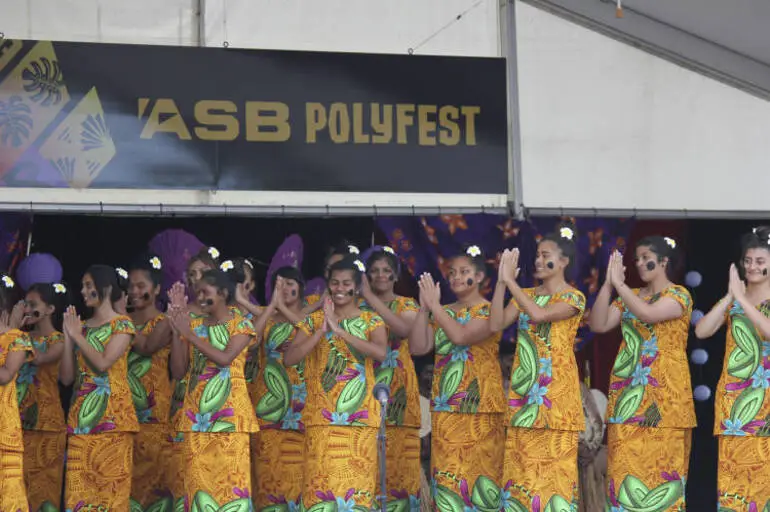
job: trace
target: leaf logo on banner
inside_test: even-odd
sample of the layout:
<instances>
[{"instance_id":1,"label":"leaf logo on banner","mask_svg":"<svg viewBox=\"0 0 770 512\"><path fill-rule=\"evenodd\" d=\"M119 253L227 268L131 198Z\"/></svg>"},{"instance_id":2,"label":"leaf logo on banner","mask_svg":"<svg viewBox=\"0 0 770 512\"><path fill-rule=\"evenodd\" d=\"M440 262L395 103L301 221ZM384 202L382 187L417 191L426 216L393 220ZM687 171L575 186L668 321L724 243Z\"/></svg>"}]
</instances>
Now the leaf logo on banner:
<instances>
[{"instance_id":1,"label":"leaf logo on banner","mask_svg":"<svg viewBox=\"0 0 770 512\"><path fill-rule=\"evenodd\" d=\"M115 157L116 149L104 118L104 112L96 88L92 88L45 142L39 153L52 164L61 174L65 181L75 188L87 188L102 170Z\"/></svg>"},{"instance_id":2,"label":"leaf logo on banner","mask_svg":"<svg viewBox=\"0 0 770 512\"><path fill-rule=\"evenodd\" d=\"M16 162L57 116L70 99L54 49L52 42L38 42L0 84L0 149L0 175L4 174L13 167ZM9 45L14 48L14 43L3 40L3 49ZM0 63L5 60L0 53Z\"/></svg>"}]
</instances>

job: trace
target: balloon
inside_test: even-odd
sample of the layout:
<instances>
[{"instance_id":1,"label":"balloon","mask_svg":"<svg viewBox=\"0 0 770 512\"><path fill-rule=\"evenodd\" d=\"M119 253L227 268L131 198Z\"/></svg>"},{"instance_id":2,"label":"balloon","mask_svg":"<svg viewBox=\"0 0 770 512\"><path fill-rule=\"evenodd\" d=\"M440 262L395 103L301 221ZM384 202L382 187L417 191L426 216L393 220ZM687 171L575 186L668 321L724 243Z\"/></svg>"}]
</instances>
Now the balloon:
<instances>
[{"instance_id":1,"label":"balloon","mask_svg":"<svg viewBox=\"0 0 770 512\"><path fill-rule=\"evenodd\" d=\"M694 396L696 400L701 401L705 401L709 399L711 395L711 391L709 387L705 385L700 385L695 388L694 392Z\"/></svg>"},{"instance_id":2,"label":"balloon","mask_svg":"<svg viewBox=\"0 0 770 512\"><path fill-rule=\"evenodd\" d=\"M691 354L690 358L693 364L699 365L703 365L707 362L709 357L707 351L701 348L696 348L698 349L693 350Z\"/></svg>"},{"instance_id":3,"label":"balloon","mask_svg":"<svg viewBox=\"0 0 770 512\"><path fill-rule=\"evenodd\" d=\"M56 257L47 253L32 253L20 263L16 272L16 280L21 288L26 291L32 285L38 283L56 283L61 281L63 272L61 264Z\"/></svg>"},{"instance_id":4,"label":"balloon","mask_svg":"<svg viewBox=\"0 0 770 512\"><path fill-rule=\"evenodd\" d=\"M702 276L699 272L695 271L689 271L685 276L685 284L691 288L695 288L699 286L702 282Z\"/></svg>"},{"instance_id":5,"label":"balloon","mask_svg":"<svg viewBox=\"0 0 770 512\"><path fill-rule=\"evenodd\" d=\"M704 316L704 312L701 310L696 309L692 311L691 318L691 323L694 327Z\"/></svg>"}]
</instances>

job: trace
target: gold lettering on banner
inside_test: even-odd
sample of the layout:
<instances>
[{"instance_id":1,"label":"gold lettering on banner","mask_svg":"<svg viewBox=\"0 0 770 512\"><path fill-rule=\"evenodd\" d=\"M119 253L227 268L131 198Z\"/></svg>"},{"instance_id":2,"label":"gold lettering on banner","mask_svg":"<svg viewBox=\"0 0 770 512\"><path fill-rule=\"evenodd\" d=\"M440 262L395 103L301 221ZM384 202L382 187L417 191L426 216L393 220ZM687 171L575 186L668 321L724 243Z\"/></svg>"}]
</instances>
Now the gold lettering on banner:
<instances>
[{"instance_id":1,"label":"gold lettering on banner","mask_svg":"<svg viewBox=\"0 0 770 512\"><path fill-rule=\"evenodd\" d=\"M353 102L334 102L330 103L306 102L304 106L305 114L305 144L383 144L414 145L426 147L445 146L477 146L477 127L482 107L471 105L446 105L403 103L394 104ZM241 105L233 101L204 99L194 102L191 114L188 105L183 111L172 98L137 98L137 117L144 122L140 138L151 139L158 133L175 134L180 140L231 141L242 139L252 142L285 142L291 139L293 119L288 103L273 101L247 101Z\"/></svg>"},{"instance_id":2,"label":"gold lettering on banner","mask_svg":"<svg viewBox=\"0 0 770 512\"><path fill-rule=\"evenodd\" d=\"M291 133L291 127L289 122L290 110L287 104L280 102L272 102L250 101L246 103L246 140L250 141L265 142L284 142L290 139Z\"/></svg>"},{"instance_id":3,"label":"gold lettering on banner","mask_svg":"<svg viewBox=\"0 0 770 512\"><path fill-rule=\"evenodd\" d=\"M174 100L167 98L160 98L155 101L147 121L140 135L141 139L151 139L157 132L166 133L174 133L182 140L192 140L191 135ZM139 112L138 116L141 118L146 108L150 102L145 98L139 98L138 102Z\"/></svg>"},{"instance_id":4,"label":"gold lettering on banner","mask_svg":"<svg viewBox=\"0 0 770 512\"><path fill-rule=\"evenodd\" d=\"M202 126L197 126L193 129L197 137L202 140L231 141L235 140L239 134L240 123L234 115L237 111L237 107L235 103L231 101L209 100L203 100L196 103L194 113L195 119ZM213 127L219 127L214 130Z\"/></svg>"},{"instance_id":5,"label":"gold lettering on banner","mask_svg":"<svg viewBox=\"0 0 770 512\"><path fill-rule=\"evenodd\" d=\"M312 144L322 142L326 137L336 144L415 144L421 146L451 146L462 145L473 146L477 144L477 121L482 109L478 106L455 106L451 105L356 103L351 104L336 102L327 105L317 102L305 103L306 125L305 143Z\"/></svg>"}]
</instances>

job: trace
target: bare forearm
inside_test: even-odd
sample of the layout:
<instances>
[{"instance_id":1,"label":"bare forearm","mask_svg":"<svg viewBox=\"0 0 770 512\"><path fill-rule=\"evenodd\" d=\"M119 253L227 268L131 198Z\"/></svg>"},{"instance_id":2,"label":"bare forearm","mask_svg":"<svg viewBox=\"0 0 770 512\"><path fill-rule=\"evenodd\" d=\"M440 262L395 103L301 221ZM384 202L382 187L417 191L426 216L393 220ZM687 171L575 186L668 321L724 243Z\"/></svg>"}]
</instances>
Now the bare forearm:
<instances>
[{"instance_id":1,"label":"bare forearm","mask_svg":"<svg viewBox=\"0 0 770 512\"><path fill-rule=\"evenodd\" d=\"M609 320L610 304L612 289L609 285L604 284L597 295L597 296L590 314L589 325L592 332L599 333L603 333L607 331L607 325Z\"/></svg>"},{"instance_id":2,"label":"bare forearm","mask_svg":"<svg viewBox=\"0 0 770 512\"><path fill-rule=\"evenodd\" d=\"M288 366L293 366L300 363L312 350L317 344L324 333L320 328L310 336L300 340L295 340L289 347L284 356L284 364Z\"/></svg>"},{"instance_id":3,"label":"bare forearm","mask_svg":"<svg viewBox=\"0 0 770 512\"><path fill-rule=\"evenodd\" d=\"M359 352L366 356L381 362L384 361L387 355L387 348L378 344L366 341L350 334L345 331L342 331L337 334L341 337L351 346Z\"/></svg>"}]
</instances>

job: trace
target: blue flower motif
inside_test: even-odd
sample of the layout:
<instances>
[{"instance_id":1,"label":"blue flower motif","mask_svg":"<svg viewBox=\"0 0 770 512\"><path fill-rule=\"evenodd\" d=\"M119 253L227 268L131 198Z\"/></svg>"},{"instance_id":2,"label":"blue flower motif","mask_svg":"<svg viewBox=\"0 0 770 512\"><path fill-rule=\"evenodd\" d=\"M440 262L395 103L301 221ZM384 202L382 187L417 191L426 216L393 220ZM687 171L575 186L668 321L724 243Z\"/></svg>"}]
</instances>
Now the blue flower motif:
<instances>
[{"instance_id":1,"label":"blue flower motif","mask_svg":"<svg viewBox=\"0 0 770 512\"><path fill-rule=\"evenodd\" d=\"M396 368L398 365L399 350L394 350L389 347L388 346L385 360L381 364L381 368Z\"/></svg>"},{"instance_id":2,"label":"blue flower motif","mask_svg":"<svg viewBox=\"0 0 770 512\"><path fill-rule=\"evenodd\" d=\"M38 352L43 353L47 352L48 347L48 343L44 341L33 341L33 346L37 353Z\"/></svg>"},{"instance_id":3,"label":"blue flower motif","mask_svg":"<svg viewBox=\"0 0 770 512\"><path fill-rule=\"evenodd\" d=\"M653 335L650 339L643 342L642 351L642 355L649 357L654 357L658 353L659 349L657 345L657 337Z\"/></svg>"},{"instance_id":4,"label":"blue flower motif","mask_svg":"<svg viewBox=\"0 0 770 512\"><path fill-rule=\"evenodd\" d=\"M464 510L464 512L478 512L478 510L476 506L474 505L465 505Z\"/></svg>"},{"instance_id":5,"label":"blue flower motif","mask_svg":"<svg viewBox=\"0 0 770 512\"><path fill-rule=\"evenodd\" d=\"M151 417L152 412L150 408L143 410L138 410L136 411L138 422L143 424L148 423Z\"/></svg>"},{"instance_id":6,"label":"blue flower motif","mask_svg":"<svg viewBox=\"0 0 770 512\"><path fill-rule=\"evenodd\" d=\"M451 411L451 407L448 403L449 397L441 395L433 398L433 407L434 411L439 412L444 412Z\"/></svg>"},{"instance_id":7,"label":"blue flower motif","mask_svg":"<svg viewBox=\"0 0 770 512\"><path fill-rule=\"evenodd\" d=\"M194 334L199 338L204 339L208 337L208 327L202 324L200 325L194 329Z\"/></svg>"},{"instance_id":8,"label":"blue flower motif","mask_svg":"<svg viewBox=\"0 0 770 512\"><path fill-rule=\"evenodd\" d=\"M108 376L98 377L100 376L94 376L93 379L94 384L97 388L93 391L99 395L106 396L111 395L111 391L110 384Z\"/></svg>"},{"instance_id":9,"label":"blue flower motif","mask_svg":"<svg viewBox=\"0 0 770 512\"><path fill-rule=\"evenodd\" d=\"M207 432L211 428L212 424L211 420L212 414L210 413L201 414L196 412L195 417L195 422L192 426L191 430L194 432Z\"/></svg>"},{"instance_id":10,"label":"blue flower motif","mask_svg":"<svg viewBox=\"0 0 770 512\"><path fill-rule=\"evenodd\" d=\"M733 419L724 419L724 425L723 432L725 435L740 436L745 436L748 434L742 430L743 425L740 419L731 420Z\"/></svg>"},{"instance_id":11,"label":"blue flower motif","mask_svg":"<svg viewBox=\"0 0 770 512\"><path fill-rule=\"evenodd\" d=\"M230 367L219 367L219 372L217 375L218 378L222 380L229 380L231 376L230 369Z\"/></svg>"},{"instance_id":12,"label":"blue flower motif","mask_svg":"<svg viewBox=\"0 0 770 512\"><path fill-rule=\"evenodd\" d=\"M633 320L636 319L636 316L626 308L625 307L622 313L622 320L628 322Z\"/></svg>"},{"instance_id":13,"label":"blue flower motif","mask_svg":"<svg viewBox=\"0 0 770 512\"><path fill-rule=\"evenodd\" d=\"M413 495L409 495L409 512L418 512L421 510L420 499L418 496Z\"/></svg>"},{"instance_id":14,"label":"blue flower motif","mask_svg":"<svg viewBox=\"0 0 770 512\"><path fill-rule=\"evenodd\" d=\"M289 512L296 512L299 510L299 506L297 502L289 500L287 502Z\"/></svg>"},{"instance_id":15,"label":"blue flower motif","mask_svg":"<svg viewBox=\"0 0 770 512\"><path fill-rule=\"evenodd\" d=\"M276 361L280 360L281 356L281 353L273 347L271 347L269 343L266 348L267 348L267 353L266 355L269 361Z\"/></svg>"},{"instance_id":16,"label":"blue flower motif","mask_svg":"<svg viewBox=\"0 0 770 512\"><path fill-rule=\"evenodd\" d=\"M457 316L457 320L461 325L465 325L470 322L471 318L470 312L468 311L467 311L462 314Z\"/></svg>"},{"instance_id":17,"label":"blue flower motif","mask_svg":"<svg viewBox=\"0 0 770 512\"><path fill-rule=\"evenodd\" d=\"M453 345L451 349L451 361L462 361L464 362L468 360L470 355L470 346Z\"/></svg>"},{"instance_id":18,"label":"blue flower motif","mask_svg":"<svg viewBox=\"0 0 770 512\"><path fill-rule=\"evenodd\" d=\"M529 329L530 323L530 316L526 313L522 311L519 313L518 326L519 330L526 331Z\"/></svg>"},{"instance_id":19,"label":"blue flower motif","mask_svg":"<svg viewBox=\"0 0 770 512\"><path fill-rule=\"evenodd\" d=\"M295 411L290 408L286 413L282 419L281 428L295 430L299 429L299 422L301 419L301 413Z\"/></svg>"},{"instance_id":20,"label":"blue flower motif","mask_svg":"<svg viewBox=\"0 0 770 512\"><path fill-rule=\"evenodd\" d=\"M610 511L611 512L626 512L626 511L622 505L617 505L619 506L611 506Z\"/></svg>"},{"instance_id":21,"label":"blue flower motif","mask_svg":"<svg viewBox=\"0 0 770 512\"><path fill-rule=\"evenodd\" d=\"M501 489L500 494L500 500L497 508L502 511L508 509L512 504L511 493L505 489Z\"/></svg>"},{"instance_id":22,"label":"blue flower motif","mask_svg":"<svg viewBox=\"0 0 770 512\"><path fill-rule=\"evenodd\" d=\"M366 378L366 370L364 365L359 363L354 364L354 369L359 372L358 376L357 377L360 381L365 382Z\"/></svg>"},{"instance_id":23,"label":"blue flower motif","mask_svg":"<svg viewBox=\"0 0 770 512\"><path fill-rule=\"evenodd\" d=\"M542 375L546 375L548 377L552 377L552 358L540 358L539 361L540 366L538 374Z\"/></svg>"},{"instance_id":24,"label":"blue flower motif","mask_svg":"<svg viewBox=\"0 0 770 512\"><path fill-rule=\"evenodd\" d=\"M762 343L762 357L770 357L770 342L764 341Z\"/></svg>"},{"instance_id":25,"label":"blue flower motif","mask_svg":"<svg viewBox=\"0 0 770 512\"><path fill-rule=\"evenodd\" d=\"M530 404L543 405L545 397L548 391L547 385L541 387L538 383L534 383L532 387L527 394L527 403Z\"/></svg>"},{"instance_id":26,"label":"blue flower motif","mask_svg":"<svg viewBox=\"0 0 770 512\"><path fill-rule=\"evenodd\" d=\"M355 502L352 498L347 501L340 497L336 497L337 512L354 512Z\"/></svg>"},{"instance_id":27,"label":"blue flower motif","mask_svg":"<svg viewBox=\"0 0 770 512\"><path fill-rule=\"evenodd\" d=\"M766 369L762 366L759 366L754 373L751 378L752 382L752 388L761 388L766 389L770 388L770 370Z\"/></svg>"},{"instance_id":28,"label":"blue flower motif","mask_svg":"<svg viewBox=\"0 0 770 512\"><path fill-rule=\"evenodd\" d=\"M347 413L333 412L332 415L331 425L341 426L345 426L350 425L349 414Z\"/></svg>"},{"instance_id":29,"label":"blue flower motif","mask_svg":"<svg viewBox=\"0 0 770 512\"><path fill-rule=\"evenodd\" d=\"M623 420L621 418L617 417L610 417L607 421L612 424L622 424L623 422Z\"/></svg>"},{"instance_id":30,"label":"blue flower motif","mask_svg":"<svg viewBox=\"0 0 770 512\"><path fill-rule=\"evenodd\" d=\"M74 428L74 434L77 435L81 435L90 433L91 429L91 427L78 427Z\"/></svg>"},{"instance_id":31,"label":"blue flower motif","mask_svg":"<svg viewBox=\"0 0 770 512\"><path fill-rule=\"evenodd\" d=\"M737 301L733 301L732 305L730 309L730 315L744 315L745 313L744 309L742 307Z\"/></svg>"},{"instance_id":32,"label":"blue flower motif","mask_svg":"<svg viewBox=\"0 0 770 512\"><path fill-rule=\"evenodd\" d=\"M648 383L648 378L651 372L651 367L644 367L640 364L637 364L632 376L632 385L639 385L646 386Z\"/></svg>"},{"instance_id":33,"label":"blue flower motif","mask_svg":"<svg viewBox=\"0 0 770 512\"><path fill-rule=\"evenodd\" d=\"M292 395L293 399L301 403L305 403L307 396L307 390L306 385L303 381L301 384L295 385L292 386Z\"/></svg>"},{"instance_id":34,"label":"blue flower motif","mask_svg":"<svg viewBox=\"0 0 770 512\"><path fill-rule=\"evenodd\" d=\"M37 372L37 366L31 363L24 363L20 369L17 375L17 379L16 380L18 384L32 384L35 376Z\"/></svg>"}]
</instances>

